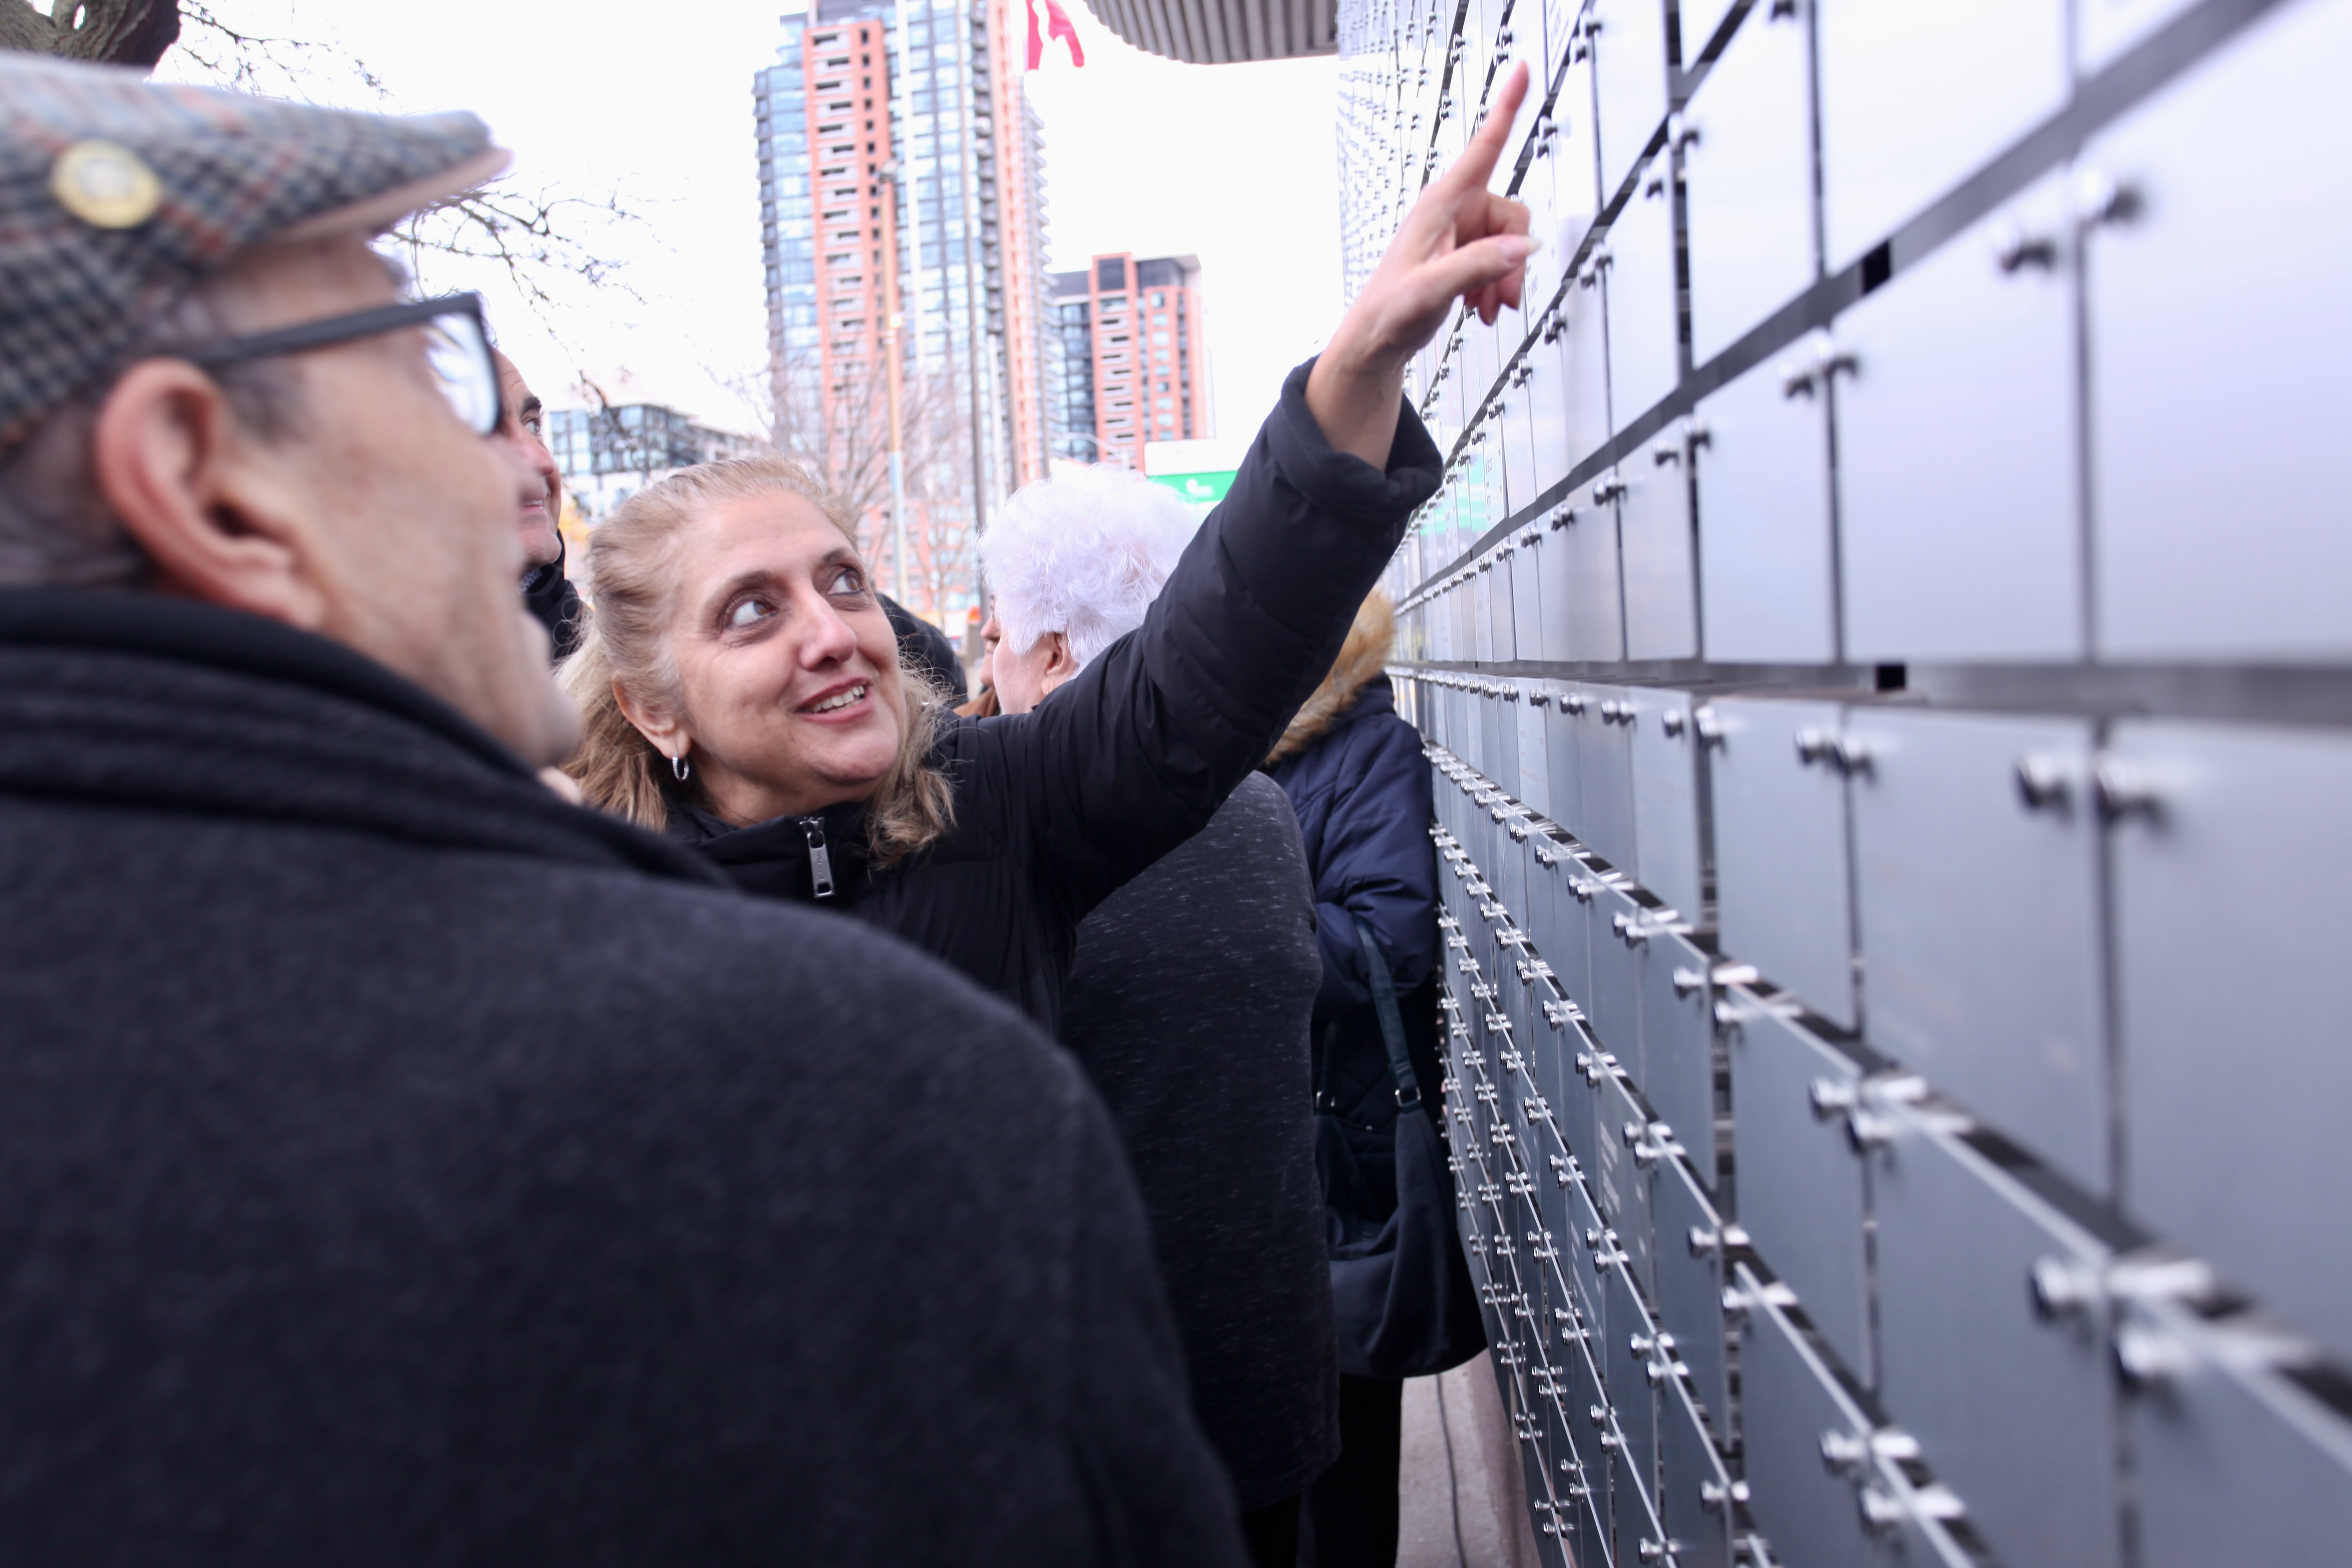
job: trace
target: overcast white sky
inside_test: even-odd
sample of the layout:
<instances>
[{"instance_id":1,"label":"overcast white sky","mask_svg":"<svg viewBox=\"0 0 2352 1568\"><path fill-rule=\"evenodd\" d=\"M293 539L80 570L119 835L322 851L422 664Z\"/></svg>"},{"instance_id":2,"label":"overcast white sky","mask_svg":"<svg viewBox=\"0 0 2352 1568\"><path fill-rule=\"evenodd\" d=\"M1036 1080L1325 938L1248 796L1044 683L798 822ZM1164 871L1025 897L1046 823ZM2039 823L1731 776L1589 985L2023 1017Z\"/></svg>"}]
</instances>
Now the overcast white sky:
<instances>
[{"instance_id":1,"label":"overcast white sky","mask_svg":"<svg viewBox=\"0 0 2352 1568\"><path fill-rule=\"evenodd\" d=\"M759 384L765 339L751 75L775 57L779 0L723 0L691 7L604 0L526 5L496 0L212 0L215 12L238 29L321 42L362 63L383 83L381 98L345 66L318 56L264 87L330 102L404 111L472 109L517 155L516 184L600 198L611 193L648 221L604 238L638 300L614 289L568 288L542 324L495 278L426 268L434 286L483 288L505 344L543 396L560 405L581 370L647 400L671 403L722 426L754 427L734 388ZM1128 48L1073 4L1088 63L1076 70L1057 45L1030 83L1045 128L1051 247L1056 269L1077 267L1096 249L1202 257L1220 436L1245 437L1270 405L1284 370L1317 348L1339 314L1334 91L1337 69L1330 58L1222 68L1182 67ZM167 79L207 79L175 50L158 74Z\"/></svg>"}]
</instances>

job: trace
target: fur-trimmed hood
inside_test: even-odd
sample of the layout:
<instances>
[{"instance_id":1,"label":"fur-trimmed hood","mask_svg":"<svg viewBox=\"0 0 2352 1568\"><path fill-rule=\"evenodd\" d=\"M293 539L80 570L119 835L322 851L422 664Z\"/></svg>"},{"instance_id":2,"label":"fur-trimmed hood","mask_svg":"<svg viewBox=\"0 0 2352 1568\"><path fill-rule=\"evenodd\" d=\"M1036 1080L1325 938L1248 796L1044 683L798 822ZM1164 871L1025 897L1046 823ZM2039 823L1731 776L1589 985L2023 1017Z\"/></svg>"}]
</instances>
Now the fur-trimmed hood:
<instances>
[{"instance_id":1,"label":"fur-trimmed hood","mask_svg":"<svg viewBox=\"0 0 2352 1568\"><path fill-rule=\"evenodd\" d=\"M1394 635L1394 609L1387 593L1376 588L1360 607L1333 668L1299 710L1266 760L1270 764L1302 752L1319 740L1351 706L1360 689L1382 674L1391 650Z\"/></svg>"}]
</instances>

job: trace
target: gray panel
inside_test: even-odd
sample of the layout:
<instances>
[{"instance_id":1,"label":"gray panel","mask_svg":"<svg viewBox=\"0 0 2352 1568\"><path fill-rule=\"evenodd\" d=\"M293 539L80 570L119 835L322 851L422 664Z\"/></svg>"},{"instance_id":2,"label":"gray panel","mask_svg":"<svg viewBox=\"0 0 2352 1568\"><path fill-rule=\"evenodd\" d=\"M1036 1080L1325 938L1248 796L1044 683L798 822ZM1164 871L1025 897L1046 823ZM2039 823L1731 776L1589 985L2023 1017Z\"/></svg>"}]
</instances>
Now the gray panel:
<instances>
[{"instance_id":1,"label":"gray panel","mask_svg":"<svg viewBox=\"0 0 2352 1568\"><path fill-rule=\"evenodd\" d=\"M1473 430L1457 470L1458 500L1456 517L1459 548L1466 548L1504 520L1499 459L1491 441L1491 424L1483 422Z\"/></svg>"},{"instance_id":2,"label":"gray panel","mask_svg":"<svg viewBox=\"0 0 2352 1568\"><path fill-rule=\"evenodd\" d=\"M1460 378L1465 403L1465 422L1482 421L1486 399L1499 374L1504 353L1498 328L1482 323L1474 315L1464 319L1457 329L1463 342L1458 353L1456 375Z\"/></svg>"},{"instance_id":3,"label":"gray panel","mask_svg":"<svg viewBox=\"0 0 2352 1568\"><path fill-rule=\"evenodd\" d=\"M1603 237L1608 252L1607 296L1612 409L1614 426L1622 429L1670 393L1679 379L1679 321L1669 157L1664 153L1649 161L1634 190Z\"/></svg>"},{"instance_id":4,"label":"gray panel","mask_svg":"<svg viewBox=\"0 0 2352 1568\"><path fill-rule=\"evenodd\" d=\"M1587 1011L1593 1029L1606 1048L1615 1053L1629 1070L1640 1070L1641 971L1635 946L1625 940L1625 932L1643 918L1643 908L1612 880L1589 876L1586 880L1593 894L1588 908L1588 947L1592 976Z\"/></svg>"},{"instance_id":5,"label":"gray panel","mask_svg":"<svg viewBox=\"0 0 2352 1568\"><path fill-rule=\"evenodd\" d=\"M1646 937L1641 946L1641 1082L1645 1098L1686 1151L1693 1166L1710 1188L1717 1183L1717 1166L1713 1126L1715 1110L1712 1004L1706 978L1712 957L1681 936L1660 930Z\"/></svg>"},{"instance_id":6,"label":"gray panel","mask_svg":"<svg viewBox=\"0 0 2352 1568\"><path fill-rule=\"evenodd\" d=\"M2070 88L2065 0L1916 0L1898 5L1880 0L1816 0L1823 214L1828 266L1840 269L2063 104Z\"/></svg>"},{"instance_id":7,"label":"gray panel","mask_svg":"<svg viewBox=\"0 0 2352 1568\"><path fill-rule=\"evenodd\" d=\"M1731 1482L1696 1410L1679 1381L1673 1381L1661 1389L1660 1442L1661 1457L1660 1506L1664 1522L1675 1542L1677 1568L1731 1568Z\"/></svg>"},{"instance_id":8,"label":"gray panel","mask_svg":"<svg viewBox=\"0 0 2352 1568\"><path fill-rule=\"evenodd\" d=\"M1586 910L1591 899L1578 896L1571 884L1583 882L1587 873L1566 847L1538 837L1529 841L1536 864L1529 868L1529 921L1538 952L1551 965L1557 985L1581 1007L1591 990Z\"/></svg>"},{"instance_id":9,"label":"gray panel","mask_svg":"<svg viewBox=\"0 0 2352 1568\"><path fill-rule=\"evenodd\" d=\"M1542 681L1528 680L1517 683L1520 700L1510 707L1516 717L1517 731L1515 756L1519 785L1517 795L1534 814L1549 817L1549 759L1545 731L1549 698Z\"/></svg>"},{"instance_id":10,"label":"gray panel","mask_svg":"<svg viewBox=\"0 0 2352 1568\"><path fill-rule=\"evenodd\" d=\"M1517 394L1513 385L1511 372L1498 368L1498 389L1493 395L1485 426L1488 461L1489 506L1494 521L1500 522L1527 502L1525 495L1514 488L1512 474L1515 464L1526 462L1530 453L1513 454L1511 449L1514 440L1527 440L1530 435L1517 406ZM1516 333L1510 350L1517 349Z\"/></svg>"},{"instance_id":11,"label":"gray panel","mask_svg":"<svg viewBox=\"0 0 2352 1568\"><path fill-rule=\"evenodd\" d=\"M1563 296L1564 310L1556 319L1567 398L1570 463L1582 462L1606 441L1612 431L1607 347L1605 334L1606 298L1605 269L1589 260L1577 280Z\"/></svg>"},{"instance_id":12,"label":"gray panel","mask_svg":"<svg viewBox=\"0 0 2352 1568\"><path fill-rule=\"evenodd\" d=\"M1519 1038L1519 1048L1527 1052L1527 1068L1550 1112L1553 1126L1559 1126L1559 1080L1567 1068L1567 1057L1574 1052L1566 1047L1574 1037L1559 1004L1559 989L1545 973L1551 965L1541 959L1531 959L1531 963L1543 963L1528 995L1527 1028ZM1528 1164L1541 1176L1551 1173L1549 1151L1542 1159L1532 1159ZM1553 1229L1559 1229L1557 1208L1547 1208Z\"/></svg>"},{"instance_id":13,"label":"gray panel","mask_svg":"<svg viewBox=\"0 0 2352 1568\"><path fill-rule=\"evenodd\" d=\"M1627 733L1633 790L1638 874L1643 885L1692 924L1703 914L1703 876L1700 837L1698 764L1701 743L1692 721L1693 700L1687 691L1662 688L1628 689L1621 700L1621 708L1631 707L1633 716L1619 725Z\"/></svg>"},{"instance_id":14,"label":"gray panel","mask_svg":"<svg viewBox=\"0 0 2352 1568\"><path fill-rule=\"evenodd\" d=\"M1484 567L1488 581L1485 591L1490 595L1491 639L1491 658L1494 662L1510 662L1517 658L1515 608L1516 595L1513 581L1512 551L1507 542L1491 552Z\"/></svg>"},{"instance_id":15,"label":"gray panel","mask_svg":"<svg viewBox=\"0 0 2352 1568\"><path fill-rule=\"evenodd\" d=\"M1647 1373L1659 1359L1654 1329L1646 1309L1630 1285L1622 1268L1610 1270L1602 1281L1607 1297L1604 1375L1608 1383L1610 1405L1623 1445L1613 1453L1622 1473L1634 1480L1648 1497L1656 1495L1658 1394Z\"/></svg>"},{"instance_id":16,"label":"gray panel","mask_svg":"<svg viewBox=\"0 0 2352 1568\"><path fill-rule=\"evenodd\" d=\"M1723 1223L1681 1161L1664 1161L1654 1174L1653 1187L1656 1302L1661 1325L1675 1338L1677 1353L1687 1367L1686 1381L1695 1397L1711 1412L1720 1431L1730 1431L1731 1409L1722 1294L1725 1282Z\"/></svg>"},{"instance_id":17,"label":"gray panel","mask_svg":"<svg viewBox=\"0 0 2352 1568\"><path fill-rule=\"evenodd\" d=\"M1503 837L1489 869L1489 881L1495 886L1496 898L1507 911L1511 925L1521 925L1528 904L1526 889L1527 856L1524 849L1528 829L1523 816L1512 807L1499 805L1489 810L1490 817L1500 811ZM1504 705L1504 712L1509 712L1509 705Z\"/></svg>"},{"instance_id":18,"label":"gray panel","mask_svg":"<svg viewBox=\"0 0 2352 1568\"><path fill-rule=\"evenodd\" d=\"M1529 209L1529 235L1541 240L1540 247L1526 262L1522 286L1523 313L1531 326L1552 299L1591 220L1591 212L1563 212L1559 192L1559 165L1572 145L1575 153L1589 156L1590 150L1571 131L1562 131L1555 118L1541 122L1549 132L1538 131L1534 153L1513 195ZM1529 102L1539 102L1545 91L1548 73L1539 68L1531 82ZM1555 100L1544 111L1555 117L1561 105Z\"/></svg>"},{"instance_id":19,"label":"gray panel","mask_svg":"<svg viewBox=\"0 0 2352 1568\"><path fill-rule=\"evenodd\" d=\"M1579 742L1580 717L1569 707L1570 700L1589 704L1580 687L1555 683L1551 688L1552 700L1545 717L1547 775L1550 794L1552 819L1573 834L1583 833L1582 791Z\"/></svg>"},{"instance_id":20,"label":"gray panel","mask_svg":"<svg viewBox=\"0 0 2352 1568\"><path fill-rule=\"evenodd\" d=\"M1542 0L1517 0L1499 19L1499 27L1494 35L1501 58L1490 77L1487 98L1490 106L1513 65L1525 64L1529 71L1528 89L1513 121L1507 150L1489 183L1489 188L1500 194L1508 187L1520 147L1532 133L1545 108L1545 96L1552 62L1559 57L1547 48L1547 30ZM1541 183L1549 198L1550 183L1548 168ZM1517 199L1528 201L1528 193Z\"/></svg>"},{"instance_id":21,"label":"gray panel","mask_svg":"<svg viewBox=\"0 0 2352 1568\"><path fill-rule=\"evenodd\" d=\"M1486 705L1482 724L1487 756L1481 768L1507 794L1516 796L1518 792L1517 760L1519 702L1515 684L1488 681L1482 700ZM1507 605L1507 597L1497 594L1496 603Z\"/></svg>"},{"instance_id":22,"label":"gray panel","mask_svg":"<svg viewBox=\"0 0 2352 1568\"><path fill-rule=\"evenodd\" d=\"M1442 379L1436 384L1436 393L1427 422L1440 452L1450 454L1462 433L1467 415L1475 410L1475 405L1465 405L1462 362L1458 351L1449 352L1441 363ZM1449 557L1459 552L1465 542L1457 539L1451 541L1445 554ZM1456 526L1449 520L1448 528Z\"/></svg>"},{"instance_id":23,"label":"gray panel","mask_svg":"<svg viewBox=\"0 0 2352 1568\"><path fill-rule=\"evenodd\" d=\"M1647 1118L1627 1089L1622 1068L1602 1075L1596 1088L1593 1144L1583 1159L1592 1197L1607 1226L1615 1232L1624 1268L1629 1269L1638 1289L1647 1292L1653 1286L1653 1231L1650 1204L1650 1166L1655 1163L1654 1147L1645 1137ZM1613 1307L1604 1305L1604 1319L1612 1334L1618 1330Z\"/></svg>"},{"instance_id":24,"label":"gray panel","mask_svg":"<svg viewBox=\"0 0 2352 1568\"><path fill-rule=\"evenodd\" d=\"M2096 230L2088 261L2099 646L2113 658L2342 658L2352 647L2352 494L2343 483L2340 380L2352 343L2352 292L2342 288L2341 257L2352 252L2352 116L2343 111L2342 85L2352 62L2352 6L2305 2L2278 6L2178 85L2110 128L2084 154L2091 178L2109 177L2134 195L2137 212ZM2215 298L2216 279L2226 280L2227 309Z\"/></svg>"},{"instance_id":25,"label":"gray panel","mask_svg":"<svg viewBox=\"0 0 2352 1568\"><path fill-rule=\"evenodd\" d=\"M1696 551L1687 458L1687 420L1682 421L1620 464L1619 476L1626 489L1620 507L1627 658L1636 659L1694 658L1698 652Z\"/></svg>"},{"instance_id":26,"label":"gray panel","mask_svg":"<svg viewBox=\"0 0 2352 1568\"><path fill-rule=\"evenodd\" d=\"M1880 1331L1879 1396L1891 1420L1920 1441L1937 1476L1967 1502L1969 1520L2002 1562L2046 1561L2081 1568L2109 1568L2122 1560L2112 1374L2103 1312L2093 1302L2038 1316L2030 1285L2041 1269L2062 1280L2096 1281L2107 1259L2104 1249L1976 1152L1910 1113L1895 1112L1885 1124L1891 1140L1874 1154L1872 1188Z\"/></svg>"},{"instance_id":27,"label":"gray panel","mask_svg":"<svg viewBox=\"0 0 2352 1568\"><path fill-rule=\"evenodd\" d=\"M1614 480L1606 476L1580 489L1552 520L1556 534L1553 548L1564 542L1569 658L1578 661L1612 661L1623 658L1622 597L1620 578L1617 513L1613 499ZM1546 601L1550 604L1549 584L1546 584Z\"/></svg>"},{"instance_id":28,"label":"gray panel","mask_svg":"<svg viewBox=\"0 0 2352 1568\"><path fill-rule=\"evenodd\" d=\"M1508 0L1468 0L1457 33L1461 53L1455 68L1455 93L1466 109L1473 111L1484 106L1484 89L1493 54L1494 37ZM1475 122L1475 113L1460 113L1455 117L1463 122L1465 137Z\"/></svg>"},{"instance_id":29,"label":"gray panel","mask_svg":"<svg viewBox=\"0 0 2352 1568\"><path fill-rule=\"evenodd\" d=\"M1816 277L1807 8L1801 3L1785 15L1773 4L1752 7L1683 113L1692 141L1685 152L1693 360L1702 365L1809 285Z\"/></svg>"},{"instance_id":30,"label":"gray panel","mask_svg":"<svg viewBox=\"0 0 2352 1568\"><path fill-rule=\"evenodd\" d=\"M1826 1468L1821 1457L1821 1439L1830 1432L1858 1442L1866 1439L1867 1426L1858 1410L1778 1310L1759 1300L1766 1291L1744 1267L1738 1270L1742 1298L1751 1302L1740 1320L1744 1467L1751 1493L1748 1505L1778 1561L1792 1568L1874 1568L1875 1558L1862 1532L1853 1484Z\"/></svg>"},{"instance_id":31,"label":"gray panel","mask_svg":"<svg viewBox=\"0 0 2352 1568\"><path fill-rule=\"evenodd\" d=\"M1861 1075L1854 1064L1742 990L1729 992L1738 1018L1728 1034L1739 1222L1776 1272L1793 1289L1816 1329L1856 1377L1869 1381L1864 1166L1849 1143L1846 1121L1833 1108L1856 1093Z\"/></svg>"},{"instance_id":32,"label":"gray panel","mask_svg":"<svg viewBox=\"0 0 2352 1568\"><path fill-rule=\"evenodd\" d=\"M1864 300L1838 322L1837 339L1854 366L1836 392L1838 510L1848 657L1860 660L2074 658L2084 657L2072 226L2065 221L2064 180L2054 174Z\"/></svg>"},{"instance_id":33,"label":"gray panel","mask_svg":"<svg viewBox=\"0 0 2352 1568\"><path fill-rule=\"evenodd\" d=\"M2352 1163L2343 1157L2344 1108L2352 1104L2352 1049L2347 1051L2343 997L2344 868L2352 861L2352 736L2128 721L2116 726L2108 765L2116 805L2137 779L2149 805L2115 825L2112 839L2121 1074L2130 1142L2126 1159L2127 1205L2338 1352L2352 1355L2352 1249L2335 1243L2352 1207Z\"/></svg>"},{"instance_id":34,"label":"gray panel","mask_svg":"<svg viewBox=\"0 0 2352 1568\"><path fill-rule=\"evenodd\" d=\"M1578 758L1583 820L1573 827L1580 838L1611 865L1632 874L1637 861L1637 831L1634 818L1629 726L1622 721L1627 692L1614 686L1587 685L1580 689L1584 700L1573 715L1578 722Z\"/></svg>"},{"instance_id":35,"label":"gray panel","mask_svg":"<svg viewBox=\"0 0 2352 1568\"><path fill-rule=\"evenodd\" d=\"M1528 378L1525 390L1532 437L1530 484L1538 496L1565 479L1573 462L1566 365L1558 338L1546 335L1529 346L1525 359ZM1545 317L1542 331L1549 335L1555 317ZM1546 651L1538 656L1551 658L1565 658L1564 652Z\"/></svg>"},{"instance_id":36,"label":"gray panel","mask_svg":"<svg viewBox=\"0 0 2352 1568\"><path fill-rule=\"evenodd\" d=\"M1664 117L1666 110L1667 60L1664 0L1592 0L1587 26L1592 41L1599 119L1600 163L1603 196L1612 195Z\"/></svg>"},{"instance_id":37,"label":"gray panel","mask_svg":"<svg viewBox=\"0 0 2352 1568\"><path fill-rule=\"evenodd\" d=\"M1631 1563L1663 1562L1664 1531L1659 1521L1650 1487L1628 1474L1628 1467L1612 1458L1611 1475L1612 1524L1619 1561Z\"/></svg>"},{"instance_id":38,"label":"gray panel","mask_svg":"<svg viewBox=\"0 0 2352 1568\"><path fill-rule=\"evenodd\" d=\"M2352 1425L2279 1373L2261 1370L2261 1343L2182 1315L2131 1328L2144 1353L2153 1342L2173 1365L2126 1403L2126 1430L2137 1472L2139 1568L2210 1568L2216 1564L2313 1564L2342 1562L2352 1533Z\"/></svg>"},{"instance_id":39,"label":"gray panel","mask_svg":"<svg viewBox=\"0 0 2352 1568\"><path fill-rule=\"evenodd\" d=\"M1490 558L1481 558L1472 569L1466 585L1472 608L1472 635L1469 650L1472 658L1479 663L1492 662L1494 658L1493 606L1488 589L1492 575ZM1475 456L1465 460L1465 470L1477 460Z\"/></svg>"},{"instance_id":40,"label":"gray panel","mask_svg":"<svg viewBox=\"0 0 2352 1568\"><path fill-rule=\"evenodd\" d=\"M1702 634L1706 657L1717 660L1828 662L1837 658L1827 422L1821 397L1788 390L1809 374L1809 349L1753 368L1698 405L1696 418L1705 442L1695 458Z\"/></svg>"},{"instance_id":41,"label":"gray panel","mask_svg":"<svg viewBox=\"0 0 2352 1568\"><path fill-rule=\"evenodd\" d=\"M2110 1102L2105 1059L2098 827L2091 789L2092 724L2085 721L1873 709L1849 713L1847 733L1869 763L1848 779L1855 851L1856 926L1864 964L1870 1043L1911 1067L2095 1194L2108 1191Z\"/></svg>"},{"instance_id":42,"label":"gray panel","mask_svg":"<svg viewBox=\"0 0 2352 1568\"><path fill-rule=\"evenodd\" d=\"M1546 286L1537 301L1547 300L1560 273L1548 268L1565 268L1600 209L1596 199L1597 144L1590 57L1574 60L1560 77L1550 107L1551 137L1541 144L1529 178L1541 180L1549 195L1550 224L1544 229L1530 229L1545 240L1545 251L1554 251L1545 268L1538 269ZM1548 6L1547 58L1556 63L1570 56L1574 3Z\"/></svg>"},{"instance_id":43,"label":"gray panel","mask_svg":"<svg viewBox=\"0 0 2352 1568\"><path fill-rule=\"evenodd\" d=\"M1586 1184L1575 1182L1567 1190L1572 1240L1565 1250L1570 1266L1569 1277L1583 1307L1589 1354L1599 1350L1599 1335L1606 1331L1605 1298L1601 1286L1601 1257L1614 1257L1618 1249L1606 1234L1606 1226ZM1587 1366L1584 1373L1593 1380L1586 1396L1571 1405L1580 1413L1601 1396L1598 1366Z\"/></svg>"},{"instance_id":44,"label":"gray panel","mask_svg":"<svg viewBox=\"0 0 2352 1568\"><path fill-rule=\"evenodd\" d=\"M1541 543L1549 536L1547 528L1531 525L1517 531L1511 540L1513 612L1516 657L1523 660L1539 660L1548 657L1544 648L1540 588L1542 574L1538 560Z\"/></svg>"},{"instance_id":45,"label":"gray panel","mask_svg":"<svg viewBox=\"0 0 2352 1568\"><path fill-rule=\"evenodd\" d=\"M1839 734L1840 708L1829 702L1717 698L1709 701L1722 737L1710 760L1717 915L1723 950L1728 956L1759 965L1767 978L1794 992L1817 1012L1849 1027L1854 1021L1845 816L1845 784L1833 758L1815 743Z\"/></svg>"}]
</instances>

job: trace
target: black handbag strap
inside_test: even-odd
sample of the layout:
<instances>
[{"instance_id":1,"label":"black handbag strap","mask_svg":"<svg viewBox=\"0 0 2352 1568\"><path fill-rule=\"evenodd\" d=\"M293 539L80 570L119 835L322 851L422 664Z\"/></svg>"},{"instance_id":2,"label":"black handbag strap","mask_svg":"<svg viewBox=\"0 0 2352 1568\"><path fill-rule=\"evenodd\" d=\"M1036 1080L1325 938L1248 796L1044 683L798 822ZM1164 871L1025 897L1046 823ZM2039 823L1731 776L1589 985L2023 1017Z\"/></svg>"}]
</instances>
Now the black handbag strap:
<instances>
[{"instance_id":1,"label":"black handbag strap","mask_svg":"<svg viewBox=\"0 0 2352 1568\"><path fill-rule=\"evenodd\" d=\"M1414 1109L1422 1103L1419 1086L1406 1046L1401 1016L1394 994L1392 975L1370 925L1360 915L1352 917L1366 960L1368 981L1389 1060L1396 1102L1401 1111Z\"/></svg>"}]
</instances>

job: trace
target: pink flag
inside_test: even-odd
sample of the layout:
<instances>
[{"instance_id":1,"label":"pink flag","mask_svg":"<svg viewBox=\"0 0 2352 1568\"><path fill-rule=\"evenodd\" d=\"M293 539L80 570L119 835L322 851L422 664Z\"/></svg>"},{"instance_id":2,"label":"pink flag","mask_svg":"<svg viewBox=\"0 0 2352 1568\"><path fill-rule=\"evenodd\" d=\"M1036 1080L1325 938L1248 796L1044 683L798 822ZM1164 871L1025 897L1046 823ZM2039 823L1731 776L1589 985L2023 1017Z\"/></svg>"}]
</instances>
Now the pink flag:
<instances>
[{"instance_id":1,"label":"pink flag","mask_svg":"<svg viewBox=\"0 0 2352 1568\"><path fill-rule=\"evenodd\" d=\"M1084 67L1084 52L1074 26L1058 0L1043 0L1047 13L1045 35L1066 42L1074 67ZM1027 52L1027 68L1034 70L1041 66L1045 38L1041 37L1037 9L1038 0L1025 0L1028 24Z\"/></svg>"}]
</instances>

